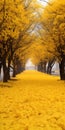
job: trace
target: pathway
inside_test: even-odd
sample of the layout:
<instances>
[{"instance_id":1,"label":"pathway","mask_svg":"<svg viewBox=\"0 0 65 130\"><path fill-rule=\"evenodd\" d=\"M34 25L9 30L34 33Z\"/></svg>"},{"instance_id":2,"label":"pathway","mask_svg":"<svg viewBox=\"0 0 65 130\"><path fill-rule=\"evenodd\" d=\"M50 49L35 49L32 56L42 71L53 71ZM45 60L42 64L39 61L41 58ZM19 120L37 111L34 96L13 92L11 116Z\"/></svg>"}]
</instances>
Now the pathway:
<instances>
[{"instance_id":1,"label":"pathway","mask_svg":"<svg viewBox=\"0 0 65 130\"><path fill-rule=\"evenodd\" d=\"M17 76L15 79L13 79L7 83L0 83L0 130L65 130L65 85L64 81L60 81L59 77L51 76L47 76L49 75L45 74L35 71L24 71L24 72L18 75Z\"/></svg>"}]
</instances>

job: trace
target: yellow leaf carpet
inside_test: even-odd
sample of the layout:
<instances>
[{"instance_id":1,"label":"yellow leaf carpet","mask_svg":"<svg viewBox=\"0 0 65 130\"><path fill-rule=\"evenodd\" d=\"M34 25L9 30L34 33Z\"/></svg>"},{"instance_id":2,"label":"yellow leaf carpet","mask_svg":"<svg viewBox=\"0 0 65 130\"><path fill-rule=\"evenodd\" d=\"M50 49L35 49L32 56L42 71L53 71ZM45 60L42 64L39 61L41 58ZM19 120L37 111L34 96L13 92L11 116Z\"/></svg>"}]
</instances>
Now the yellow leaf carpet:
<instances>
[{"instance_id":1,"label":"yellow leaf carpet","mask_svg":"<svg viewBox=\"0 0 65 130\"><path fill-rule=\"evenodd\" d=\"M25 71L22 73L17 75L16 78L12 78L11 80L6 83L4 83L0 82L0 130L65 130L65 82L60 80L61 79L57 76L50 76L46 74L36 71Z\"/></svg>"}]
</instances>

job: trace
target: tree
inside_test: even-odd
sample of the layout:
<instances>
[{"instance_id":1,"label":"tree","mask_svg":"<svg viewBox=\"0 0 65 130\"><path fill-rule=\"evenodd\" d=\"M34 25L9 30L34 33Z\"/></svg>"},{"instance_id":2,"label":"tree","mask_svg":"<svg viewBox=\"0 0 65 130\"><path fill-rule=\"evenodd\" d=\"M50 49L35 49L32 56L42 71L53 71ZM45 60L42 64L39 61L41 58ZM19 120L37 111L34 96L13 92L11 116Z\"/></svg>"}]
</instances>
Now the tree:
<instances>
[{"instance_id":1,"label":"tree","mask_svg":"<svg viewBox=\"0 0 65 130\"><path fill-rule=\"evenodd\" d=\"M62 2L58 2L57 0L51 5L53 6L50 6L48 5L45 10L43 14L44 14L44 17L42 21L43 27L43 28L45 31L46 36L48 37L46 41L46 45L48 46L49 44L48 52L52 54L53 56L54 54L55 59L58 60L60 68L60 74L61 80L65 80L65 30L64 32L65 24L65 1Z\"/></svg>"},{"instance_id":2,"label":"tree","mask_svg":"<svg viewBox=\"0 0 65 130\"><path fill-rule=\"evenodd\" d=\"M37 3L35 0L35 7L34 5L34 1L30 0L26 1L26 0L23 1L19 0L2 0L0 3L1 10L0 11L0 51L1 49L0 54L0 58L3 66L3 70L4 74L3 81L6 82L9 78L10 80L9 70L10 72L10 65L12 61L14 67L15 65L14 58L17 51L17 50L21 48L21 49L26 46L27 46L28 43L29 45L31 40L29 42L28 36L29 34L30 38L31 38L30 32L31 34L34 30L34 28L35 28L38 21L38 17L39 19L37 12L37 8L39 8ZM5 64L8 63L8 65Z\"/></svg>"},{"instance_id":3,"label":"tree","mask_svg":"<svg viewBox=\"0 0 65 130\"><path fill-rule=\"evenodd\" d=\"M29 21L29 19L26 19L26 17L27 13L25 12L24 7L21 1L19 0L4 0L4 1L2 0L0 3L1 7L0 14L1 18L0 16L0 51L1 49L0 54L1 52L0 56L3 67L4 76L3 81L6 82L7 80L8 75L6 78L7 72L10 72L9 71L9 67L15 51L18 46L18 42L20 38L23 35L21 34L24 30L24 26L22 25L26 24L24 25L28 25ZM8 71L7 70L6 63L8 59ZM21 13L22 12L24 13Z\"/></svg>"}]
</instances>

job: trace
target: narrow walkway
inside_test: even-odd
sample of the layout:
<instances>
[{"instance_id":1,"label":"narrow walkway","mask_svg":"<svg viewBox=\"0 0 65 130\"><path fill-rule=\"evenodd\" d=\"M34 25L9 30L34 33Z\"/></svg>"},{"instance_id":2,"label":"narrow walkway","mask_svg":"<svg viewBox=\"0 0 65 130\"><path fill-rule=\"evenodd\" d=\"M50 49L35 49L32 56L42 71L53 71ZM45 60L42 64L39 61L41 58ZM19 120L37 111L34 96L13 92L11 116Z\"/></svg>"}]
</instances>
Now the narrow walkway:
<instances>
[{"instance_id":1,"label":"narrow walkway","mask_svg":"<svg viewBox=\"0 0 65 130\"><path fill-rule=\"evenodd\" d=\"M59 77L51 76L47 76L49 75L45 74L35 71L24 71L24 72L18 75L17 76L15 79L13 79L7 83L0 83L0 130L64 130L65 128L65 85L64 81L60 81Z\"/></svg>"}]
</instances>

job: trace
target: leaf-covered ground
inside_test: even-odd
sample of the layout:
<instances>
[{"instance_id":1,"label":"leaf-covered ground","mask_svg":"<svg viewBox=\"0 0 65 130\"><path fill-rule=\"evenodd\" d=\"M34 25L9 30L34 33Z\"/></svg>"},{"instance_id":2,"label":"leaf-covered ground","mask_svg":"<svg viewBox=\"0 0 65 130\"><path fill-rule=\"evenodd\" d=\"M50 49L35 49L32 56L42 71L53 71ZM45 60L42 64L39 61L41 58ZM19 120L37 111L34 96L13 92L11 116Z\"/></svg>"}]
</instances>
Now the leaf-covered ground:
<instances>
[{"instance_id":1,"label":"leaf-covered ground","mask_svg":"<svg viewBox=\"0 0 65 130\"><path fill-rule=\"evenodd\" d=\"M0 130L65 130L65 83L64 81L60 81L59 77L51 76L35 71L24 71L24 72L18 75L17 76L17 77L8 82L3 84L1 81L0 85Z\"/></svg>"}]
</instances>

